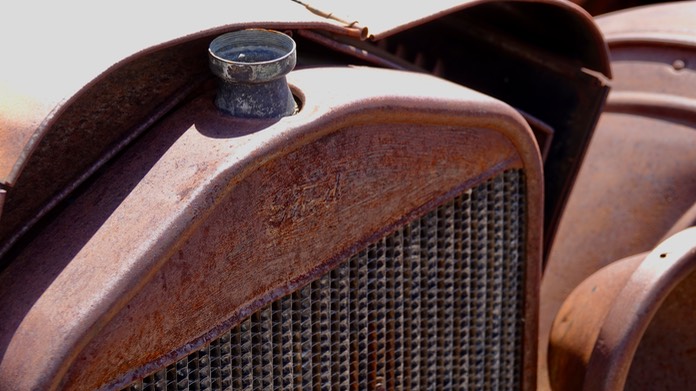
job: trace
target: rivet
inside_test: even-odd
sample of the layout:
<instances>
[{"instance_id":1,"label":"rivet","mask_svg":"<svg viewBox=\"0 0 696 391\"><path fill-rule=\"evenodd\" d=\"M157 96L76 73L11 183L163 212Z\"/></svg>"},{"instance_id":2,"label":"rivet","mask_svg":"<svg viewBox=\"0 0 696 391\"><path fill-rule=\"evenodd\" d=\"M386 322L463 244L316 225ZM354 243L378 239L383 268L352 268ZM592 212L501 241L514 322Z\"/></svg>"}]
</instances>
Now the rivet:
<instances>
[{"instance_id":1,"label":"rivet","mask_svg":"<svg viewBox=\"0 0 696 391\"><path fill-rule=\"evenodd\" d=\"M686 65L685 61L678 59L674 61L672 65L673 68L678 71L683 69L687 66Z\"/></svg>"}]
</instances>

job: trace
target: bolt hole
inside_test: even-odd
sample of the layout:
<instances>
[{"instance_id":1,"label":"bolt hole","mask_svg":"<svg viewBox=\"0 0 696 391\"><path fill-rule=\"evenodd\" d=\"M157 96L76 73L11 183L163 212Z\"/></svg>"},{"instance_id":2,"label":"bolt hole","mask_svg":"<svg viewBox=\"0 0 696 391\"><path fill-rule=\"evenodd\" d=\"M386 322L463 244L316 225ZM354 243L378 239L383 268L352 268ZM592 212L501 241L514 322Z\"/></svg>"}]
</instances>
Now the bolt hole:
<instances>
[{"instance_id":1,"label":"bolt hole","mask_svg":"<svg viewBox=\"0 0 696 391\"><path fill-rule=\"evenodd\" d=\"M662 253L661 255L660 253L660 258L665 258L669 255L666 253Z\"/></svg>"}]
</instances>

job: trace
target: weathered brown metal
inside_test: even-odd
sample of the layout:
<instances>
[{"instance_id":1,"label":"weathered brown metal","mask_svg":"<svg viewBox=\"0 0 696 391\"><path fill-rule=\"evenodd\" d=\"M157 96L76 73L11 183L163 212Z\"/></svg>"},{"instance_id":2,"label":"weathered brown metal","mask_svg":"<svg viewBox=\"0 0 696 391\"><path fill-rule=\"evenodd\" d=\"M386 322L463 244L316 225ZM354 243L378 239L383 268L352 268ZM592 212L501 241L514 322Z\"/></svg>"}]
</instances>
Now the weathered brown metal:
<instances>
[{"instance_id":1,"label":"weathered brown metal","mask_svg":"<svg viewBox=\"0 0 696 391\"><path fill-rule=\"evenodd\" d=\"M81 9L85 13L93 11L104 12L114 15L113 19L95 21L78 17L67 19L71 14L63 7L46 7L46 15L55 15L58 10L67 16L59 21L51 17L36 19L37 15L31 7L16 7L13 18L3 19L2 28L3 45L10 54L0 65L2 113L0 117L10 125L13 132L6 132L7 127L2 127L2 137L15 137L16 143L1 143L3 149L0 182L14 184L24 164L43 135L62 114L60 108L70 106L80 95L97 86L111 73L126 67L135 60L169 47L200 38L207 39L228 31L245 28L262 27L280 30L302 28L331 31L353 36L361 36L359 31L307 12L303 7L289 1L274 3L274 7L266 7L261 2L256 6L233 10L229 4L220 4L219 13L191 5L174 10L159 25L158 29L152 29L150 15L156 15L165 2L152 2L134 17L130 11L111 5L101 9ZM27 63L26 58L34 58L38 47L45 48L43 54L51 58L52 72L39 72L42 68L41 64ZM51 38L56 44L46 48L44 35L30 33L36 31L36 24L26 23L29 19L41 24L43 31L51 31ZM75 34L62 28L66 23L89 31L97 25L99 34ZM129 34L123 35L123 25L115 20L125 13L130 15ZM230 21L227 10L234 11L234 20ZM15 40L15 36L24 36L23 41ZM87 46L91 51L85 52ZM74 63L79 58L79 64Z\"/></svg>"},{"instance_id":2,"label":"weathered brown metal","mask_svg":"<svg viewBox=\"0 0 696 391\"><path fill-rule=\"evenodd\" d=\"M326 68L293 72L289 80L304 102L301 113L272 123L226 118L214 108L210 90L167 118L111 167L49 227L32 242L0 277L0 304L6 317L0 328L3 356L0 368L1 389L50 389L60 386L93 388L162 358L172 358L210 337L211 327L228 321L271 295L275 297L304 279L310 266L329 262L423 208L506 167L523 167L527 181L528 221L524 353L524 390L535 390L536 342L536 285L540 274L542 180L539 153L528 128L517 112L496 100L426 75L370 69ZM133 356L136 347L148 353Z\"/></svg>"},{"instance_id":3,"label":"weathered brown metal","mask_svg":"<svg viewBox=\"0 0 696 391\"><path fill-rule=\"evenodd\" d=\"M230 30L256 27L282 30L298 28L325 30L350 36L360 36L360 31L311 14L301 7L288 1L267 8L263 6L234 10L235 21L231 24L225 12L210 13L200 7L180 8L153 30L149 18L133 20L129 14L129 35L121 34L123 26L115 23L117 16L94 27L90 18L62 19L58 26L55 18L43 21L42 28L51 32L54 44L42 56L51 58L51 72L34 68L23 59L35 57L35 47L45 47L45 35L33 33L36 16L31 12L32 23L22 23L20 17L8 24L0 23L3 29L3 46L8 54L0 66L0 182L9 188L0 227L0 258L30 228L124 147L179 103L208 76L205 56L201 56L212 38ZM99 34L82 34L74 37L73 31L98 30ZM108 12L116 16L124 10L102 10L98 13ZM17 46L15 36L24 36L21 46ZM76 27L68 31L63 28L65 23ZM229 5L221 5L221 11Z\"/></svg>"},{"instance_id":4,"label":"weathered brown metal","mask_svg":"<svg viewBox=\"0 0 696 391\"><path fill-rule=\"evenodd\" d=\"M692 2L674 2L667 4L659 4L631 9L597 18L597 21L611 48L631 44L644 45L648 43L654 44L658 47L677 47L682 46L694 48L696 33L696 25L692 22L696 16L696 12Z\"/></svg>"},{"instance_id":5,"label":"weathered brown metal","mask_svg":"<svg viewBox=\"0 0 696 391\"><path fill-rule=\"evenodd\" d=\"M198 52L203 42L220 33L252 27L332 33L344 37L365 38L369 35L381 39L458 11L492 6L518 14L535 14L537 22L518 27L525 29L548 26L548 35L559 36L558 29L568 32L568 39L549 53L563 52L576 60L573 64L609 75L607 56L600 35L591 19L574 5L558 0L501 1L491 0L449 1L411 5L395 13L375 15L371 3L324 4L317 2L315 9L331 10L321 16L307 11L303 6L287 1L270 7L258 6L233 11L235 21L230 22L226 12L230 4L220 4L219 12L211 13L194 6L177 9L153 31L150 19L138 17L130 22L128 38L121 34L122 26L110 20L99 25L99 44L93 43L97 35L85 34L74 37L53 19L44 20L41 26L53 32L52 39L62 44L51 47L52 68L51 77L43 72L19 72L25 65L21 58L30 58L34 53L25 50L41 46L43 37L29 32L31 23L2 24L9 32L2 37L27 36L18 49L13 41L7 44L16 52L0 65L1 85L0 101L27 97L22 110L34 106L24 118L15 106L3 105L0 121L14 121L0 133L0 181L11 186L0 231L0 257L37 222L124 146L161 117L163 112L181 102L170 98L175 95L185 99L187 89L196 83L197 57L186 58L186 54ZM596 115L586 113L599 111L603 97L581 89L570 94L580 99L579 115L569 115L583 132L572 132L581 140L558 144L576 146L580 152ZM567 182L549 193L548 200L558 196L561 202L575 172L561 167L562 174L553 174ZM69 21L62 18L60 22L75 25L75 31L94 30L93 19L85 18ZM158 53L173 47L181 56L159 64ZM582 83L596 83L596 78L574 73L568 79ZM98 11L118 15L124 10L110 8ZM531 110L523 109L552 126L556 126ZM555 151L555 155L582 157L577 154ZM191 42L190 50L181 51L183 42ZM569 110L555 108L549 112L565 113ZM146 8L138 15L146 15L154 9ZM87 57L83 51L86 46L92 49ZM126 104L110 106L113 101ZM73 61L81 57L79 66ZM550 204L563 206L553 200ZM500 81L507 78L498 74Z\"/></svg>"},{"instance_id":6,"label":"weathered brown metal","mask_svg":"<svg viewBox=\"0 0 696 391\"><path fill-rule=\"evenodd\" d=\"M610 47L614 72L611 92L570 198L555 240L549 254L541 289L540 360L540 384L545 384L545 351L551 324L559 308L572 289L591 274L616 260L649 250L656 245L696 200L696 112L696 33L691 15L696 12L696 3L654 6L612 14L597 19Z\"/></svg>"},{"instance_id":7,"label":"weathered brown metal","mask_svg":"<svg viewBox=\"0 0 696 391\"><path fill-rule=\"evenodd\" d=\"M394 54L388 51L390 43L385 40L378 41L374 44L364 42L334 34L320 33L308 30L299 30L297 34L331 49L360 59L370 64L388 68L418 72L429 73L439 77L445 77L444 70L444 64L440 59L436 59L434 65L430 66L424 63L424 56L416 56L415 61L410 61L397 55L404 55L398 51ZM546 161L553 139L554 129L550 125L526 112L519 110L532 129L542 154L542 158Z\"/></svg>"},{"instance_id":8,"label":"weathered brown metal","mask_svg":"<svg viewBox=\"0 0 696 391\"><path fill-rule=\"evenodd\" d=\"M302 7L281 5L270 9L250 7L243 10L235 9L235 23L230 23L228 12L211 13L199 7L179 8L153 30L149 18L131 20L129 35L121 35L122 24L109 25L117 16L102 22L100 45L92 45L93 35L63 36L69 32L56 26L70 21L46 20L42 25L54 32L54 39L65 44L54 47L52 73L15 72L23 65L23 48L7 52L17 53L1 63L0 77L12 79L0 95L0 102L5 98L18 103L14 95L27 101L15 107L3 105L0 121L10 127L0 127L0 149L0 168L9 175L2 177L8 192L0 229L7 233L2 238L6 249L25 231L133 140L166 116L172 110L190 99L207 79L199 72L205 67L196 53L203 52L210 38L219 33L250 27L274 28L279 30L304 29L357 38L365 36L367 29L348 26L309 14ZM522 50L513 44L513 52L531 63L564 64L552 69L574 84L569 95L580 99L581 113L598 112L606 85L600 85L603 78L577 69L579 64L609 77L607 57L599 34L591 19L572 5L559 1L505 1L475 0L443 3L423 3L392 15L381 15L370 30L377 38L390 37L451 13L499 3L487 9L505 10L512 14L543 9L528 27L562 27L574 41L559 40L543 50L530 50L547 40L533 28L531 36L540 37ZM548 79L544 87L532 82L528 88L511 88L506 79L497 77L502 91L540 92L559 86L558 79ZM24 24L14 27L12 34L0 34L4 37L25 36L31 39L37 35L26 32L36 24ZM354 5L352 9L365 16L353 20L369 21L374 17L372 4L365 3L363 8ZM570 115L582 123L577 127L590 129L594 122L592 115ZM80 19L75 31L92 31L89 17ZM550 53L563 53L573 59L560 61L558 56L545 57ZM85 59L83 50L86 46L95 48ZM39 47L33 41L22 43L28 48ZM550 112L567 115L567 110L550 109ZM582 145L586 133L581 133L580 142L567 145ZM587 85L592 85L592 93L582 93ZM98 11L118 14L118 10L109 9ZM572 168L565 179L572 183ZM493 63L506 64L504 57ZM41 85L40 94L32 87ZM226 2L220 9L229 9Z\"/></svg>"},{"instance_id":9,"label":"weathered brown metal","mask_svg":"<svg viewBox=\"0 0 696 391\"><path fill-rule=\"evenodd\" d=\"M482 1L467 7L452 7L449 14L430 15L410 24L398 27L387 27L392 17L398 19L403 15L389 16L382 22L385 30L379 33L367 22L368 30L373 32L379 48L389 50L396 55L442 77L493 96L538 119L554 131L545 162L545 244L550 245L567 198L608 91L608 80L611 76L606 46L593 21L586 13L570 3L560 5L549 2L492 2ZM538 130L540 145L549 140ZM444 40L443 36L457 38Z\"/></svg>"},{"instance_id":10,"label":"weathered brown metal","mask_svg":"<svg viewBox=\"0 0 696 391\"><path fill-rule=\"evenodd\" d=\"M579 284L564 303L562 309L558 313L552 330L548 356L550 385L552 390L581 390L584 382L586 366L589 360L603 322L616 296L621 290L637 267L646 257L649 253L642 253L610 264ZM575 319L579 323L570 323Z\"/></svg>"},{"instance_id":11,"label":"weathered brown metal","mask_svg":"<svg viewBox=\"0 0 696 391\"><path fill-rule=\"evenodd\" d=\"M595 273L576 288L563 305L554 323L550 340L549 369L553 390L620 391L626 386L633 390L644 389L656 390L689 389L694 380L693 367L696 363L693 351L696 346L696 336L692 333L696 314L693 310L694 294L696 290L696 228L690 228L668 239L647 255L635 256L612 264Z\"/></svg>"}]
</instances>

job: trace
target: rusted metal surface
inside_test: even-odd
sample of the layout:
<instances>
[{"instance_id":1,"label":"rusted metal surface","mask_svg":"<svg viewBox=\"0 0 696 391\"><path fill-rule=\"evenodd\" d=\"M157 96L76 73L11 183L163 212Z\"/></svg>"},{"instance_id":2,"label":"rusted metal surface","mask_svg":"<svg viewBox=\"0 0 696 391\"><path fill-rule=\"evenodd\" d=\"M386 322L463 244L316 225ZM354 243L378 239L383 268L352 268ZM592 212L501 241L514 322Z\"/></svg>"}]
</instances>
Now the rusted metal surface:
<instances>
[{"instance_id":1,"label":"rusted metal surface","mask_svg":"<svg viewBox=\"0 0 696 391\"><path fill-rule=\"evenodd\" d=\"M512 168L443 203L356 252L348 259L341 259L331 271L320 272L317 279L259 309L211 342L129 386L144 389L176 383L181 388L188 381L188 389L243 389L247 383L264 390L327 389L444 389L450 386L456 389L521 390L522 358L520 339L523 331L524 273L525 188L522 170ZM322 138L312 148L317 150L329 145ZM495 227L495 235L491 235L487 227Z\"/></svg>"},{"instance_id":2,"label":"rusted metal surface","mask_svg":"<svg viewBox=\"0 0 696 391\"><path fill-rule=\"evenodd\" d=\"M11 20L0 24L6 31L1 37L26 36L19 47L14 39L7 43L8 60L0 64L1 86L0 101L24 102L18 105L3 105L0 121L4 121L0 138L0 181L12 187L7 198L6 216L0 225L0 257L45 215L127 144L160 118L167 109L179 103L171 95L184 99L186 89L198 82L192 72L201 70L195 63L181 60L182 68L164 66L155 75L140 67L145 63L156 64L158 53L169 50L184 54L182 44L189 42L192 53L200 49L190 42L204 42L219 33L251 27L331 33L342 37L367 38L367 22L372 24L373 37L383 38L459 11L491 6L514 14L537 15L534 22L518 28L525 29L547 26L552 36L561 37L557 30L569 31L567 38L548 52L570 55L586 68L609 75L606 52L600 48L602 40L592 21L575 6L562 1L512 1L473 0L457 2L424 3L403 8L398 12L374 17L373 4L366 2L324 5L305 2L313 9L330 10L318 14L290 1L267 4L262 1L242 10L234 9L234 21L230 22L228 16L229 3L220 4L218 12L212 13L195 6L178 8L153 31L148 14L159 15L158 1L147 5L134 17L130 15L129 35L124 38L118 16L94 25L96 19L84 18L73 20L49 18L40 22L56 42L44 56L52 58L52 72L48 73L27 66L22 58L30 58L36 53L26 51L42 45L43 36L27 32L35 23L21 23L29 17L36 22L32 9L18 9ZM570 93L581 100L577 126L587 131L594 123L594 115L586 112L597 112L603 99L601 86L597 92L577 91ZM553 205L562 205L562 195L574 176L572 165L553 175L568 183L546 195ZM558 145L579 145L579 156L587 133L572 131L581 139ZM583 73L570 75L570 79L592 84L597 81ZM98 10L100 14L121 15L124 10L111 6ZM74 34L60 27L71 23L76 31L99 31L99 34ZM552 126L557 125L532 110L522 109ZM344 11L359 16L355 19L340 18ZM551 148L552 155L576 155ZM553 108L552 113L568 113L568 110ZM94 10L88 8L79 10L84 14ZM558 86L558 82L550 82L547 87ZM90 135L80 139L78 132ZM536 85L535 89L540 91L547 88ZM88 54L83 52L86 47L92 48ZM503 90L516 90L505 85ZM334 12L331 7L342 7Z\"/></svg>"},{"instance_id":3,"label":"rusted metal surface","mask_svg":"<svg viewBox=\"0 0 696 391\"><path fill-rule=\"evenodd\" d=\"M528 210L527 276L528 296L525 303L524 381L526 390L535 389L537 297L535 287L539 278L541 247L541 173L539 153L522 118L514 110L490 98L429 76L390 71L336 68L294 72L290 80L302 96L305 106L299 114L273 123L224 118L213 108L211 91L180 109L129 151L24 250L0 277L0 304L6 317L0 329L2 389L48 389L89 379L80 386L91 388L164 355L170 358L205 339L210 327L238 316L235 307L247 309L259 304L254 301L274 286L301 282L309 265L296 262L300 259L326 262L397 223L399 219L444 196L477 182L479 177L510 167L523 167L527 178ZM350 140L359 140L367 155L342 156ZM128 358L127 351L136 345L150 353ZM109 362L114 356L128 359L128 364ZM323 142L338 143L321 153ZM382 153L370 155L369 148L385 148ZM251 261L268 254L263 263ZM235 295L228 285L239 286ZM324 167L330 157L335 163Z\"/></svg>"},{"instance_id":4,"label":"rusted metal surface","mask_svg":"<svg viewBox=\"0 0 696 391\"><path fill-rule=\"evenodd\" d=\"M248 27L307 30L357 38L366 36L366 30L359 26L349 26L310 14L302 7L288 2L293 7L247 7L243 10L235 9L233 23L226 12L211 13L198 7L177 9L153 31L150 18L131 18L130 32L125 36L121 34L122 24L111 24L117 17L101 22L102 40L99 45L93 45L91 34L65 38L66 30L56 27L57 20L46 20L41 24L56 33L55 40L67 44L49 48L55 61L52 74L16 72L25 49L13 47L8 52L17 53L3 62L0 75L12 78L10 87L4 87L0 99L11 96L29 97L21 109L34 106L25 116L16 107L0 114L0 120L11 124L7 133L3 126L0 140L12 138L12 142L0 143L2 168L10 174L2 179L8 184L7 204L0 228L9 233L0 236L6 249L28 228L132 141L178 105L183 104L206 79L198 73L206 67L199 63L200 57L191 57L193 64L184 58L205 48L210 38L216 34ZM512 58L522 56L526 63L563 64L550 70L555 77L546 77L532 68L513 74L521 77L509 78L506 72L494 72L496 79L504 81L491 90L501 92L500 99L511 100L505 92L522 91L523 101L534 102L527 92L555 91L540 102L559 102L569 98L575 110L552 108L549 112L562 116L551 121L532 110L527 111L553 128L570 120L577 131L568 132L579 137L566 145L583 146L594 121L593 113L599 112L606 88L595 72L609 76L606 54L599 33L591 20L575 6L558 1L499 2L490 1L463 1L436 5L424 3L379 20L370 31L379 38L392 37L430 21L468 9L476 11L467 20L495 10L505 11L507 15L537 14L527 25L510 24L511 37L521 37L513 31L518 28L531 28L530 36L538 38L526 46L512 45ZM166 55L160 53L183 54L182 64L170 64L170 71L157 73L141 71L165 64ZM352 6L365 17L355 18L369 23L374 5L366 3ZM81 18L74 25L76 31L97 31L88 18ZM539 33L542 26L567 32L569 39L547 40L547 36L562 37L567 35ZM10 25L17 30L0 36L36 35L22 32L36 24ZM562 167L566 185L572 182L573 169L571 164ZM509 56L491 58L492 68L508 63ZM543 82L516 83L526 79L524 75L537 75ZM467 56L463 64L478 64L470 61L473 52L460 51ZM95 48L86 59L83 50L86 46ZM99 9L101 13L118 14L117 10ZM590 72L578 71L578 64L583 64ZM575 151L576 161L583 154L581 148ZM34 42L27 42L27 48L38 47ZM142 10L142 15L150 15L150 8ZM564 191L551 190L554 197ZM131 83L142 90L130 90ZM148 92L159 85L164 89ZM500 35L491 34L494 43ZM78 132L92 135L80 138ZM277 10L279 17L268 14ZM498 45L488 51L501 50ZM71 22L61 18L60 24ZM229 9L226 2L220 9ZM78 66L74 58L82 59ZM142 96L150 97L140 102Z\"/></svg>"},{"instance_id":5,"label":"rusted metal surface","mask_svg":"<svg viewBox=\"0 0 696 391\"><path fill-rule=\"evenodd\" d=\"M597 270L618 259L643 251L656 244L693 203L696 196L696 163L692 154L696 147L696 131L691 127L637 115L608 112L602 117L574 190L550 255L541 288L542 342L560 305L574 287ZM624 234L609 234L620 231Z\"/></svg>"},{"instance_id":6,"label":"rusted metal surface","mask_svg":"<svg viewBox=\"0 0 696 391\"><path fill-rule=\"evenodd\" d=\"M696 93L693 87L696 83L696 45L692 48L673 46L660 46L647 43L637 47L631 45L612 47L614 69L616 74L612 93L607 103L607 110L613 112L632 113L669 120L696 127L696 121L693 114L696 109ZM683 68L679 63L685 63ZM694 38L696 44L696 34Z\"/></svg>"},{"instance_id":7,"label":"rusted metal surface","mask_svg":"<svg viewBox=\"0 0 696 391\"><path fill-rule=\"evenodd\" d=\"M543 146L550 141L545 160L545 244L551 244L560 217L608 91L609 66L607 48L597 28L587 14L571 4L560 6L544 2L480 2L469 7L453 8L450 14L431 19L427 18L376 36L376 47L393 55L384 57L386 61L401 66L392 56L405 60L419 68L500 99L544 124L552 130L553 138L543 137L550 132L537 131L539 144Z\"/></svg>"},{"instance_id":8,"label":"rusted metal surface","mask_svg":"<svg viewBox=\"0 0 696 391\"><path fill-rule=\"evenodd\" d=\"M209 45L209 60L210 68L219 80L215 103L217 107L233 116L249 118L277 118L293 114L297 109L295 101L287 83L286 75L295 68L297 58L295 42L287 35L276 31L261 29L247 29L224 34L214 39Z\"/></svg>"},{"instance_id":9,"label":"rusted metal surface","mask_svg":"<svg viewBox=\"0 0 696 391\"><path fill-rule=\"evenodd\" d=\"M696 338L694 334L694 326L696 319L693 309L696 308L696 273L692 270L675 288L671 290L651 320L641 338L630 365L624 389L633 390L645 389L647 384L651 390L686 390L692 388L696 379L694 372L696 365Z\"/></svg>"},{"instance_id":10,"label":"rusted metal surface","mask_svg":"<svg viewBox=\"0 0 696 391\"><path fill-rule=\"evenodd\" d=\"M696 26L693 22L696 17L696 9L692 1L685 2L672 2L668 4L657 4L623 11L597 18L597 22L611 48L631 44L640 44L653 43L659 46L681 46L694 47L696 43Z\"/></svg>"},{"instance_id":11,"label":"rusted metal surface","mask_svg":"<svg viewBox=\"0 0 696 391\"><path fill-rule=\"evenodd\" d=\"M228 31L250 27L274 28L280 30L303 28L332 31L350 36L360 36L360 31L313 15L298 5L288 1L271 7L257 6L234 11L235 21L231 24L226 12L210 13L200 7L180 8L153 30L147 13L151 4L135 19L129 14L129 35L122 35L122 24L111 25L111 21L122 20L115 16L93 27L93 19L81 17L75 20L62 19L58 27L56 18L45 20L41 28L51 32L53 42L59 42L41 55L51 59L51 73L34 67L23 59L35 57L35 53L25 51L45 46L43 35L25 31L36 27L35 14L30 12L32 23L21 23L21 8L8 23L2 23L3 46L8 54L0 67L0 182L9 187L0 227L0 258L23 234L124 147L180 102L201 82L199 76L208 72L203 54L212 37ZM99 14L119 15L123 10L99 9ZM100 34L72 35L83 28ZM70 33L61 27L66 24L74 26ZM80 14L88 13L90 9L81 9ZM15 36L24 36L24 40L15 40ZM87 54L83 48L91 48Z\"/></svg>"},{"instance_id":12,"label":"rusted metal surface","mask_svg":"<svg viewBox=\"0 0 696 391\"><path fill-rule=\"evenodd\" d=\"M639 113L645 116L666 118L693 126L696 122L693 115L696 111L696 99L689 97L671 95L658 92L614 91L611 96L611 99L607 102L606 111L616 113ZM682 86L680 84L669 86L669 80L664 80L664 87L668 88L673 87ZM686 81L686 86L691 84L687 76L681 81Z\"/></svg>"},{"instance_id":13,"label":"rusted metal surface","mask_svg":"<svg viewBox=\"0 0 696 391\"><path fill-rule=\"evenodd\" d=\"M14 9L12 15L3 15L1 33L3 46L9 54L0 66L3 109L0 118L12 125L18 141L12 144L0 143L4 147L0 182L14 183L21 172L21 167L45 132L50 130L54 118L50 113L60 114L60 107L68 106L83 93L99 83L108 74L145 55L198 38L208 38L232 30L255 27L282 29L305 28L338 32L348 35L360 36L360 32L308 12L302 7L289 1L271 2L259 1L240 10L225 2L219 1L217 13L193 5L172 10L167 18L160 21L157 29L152 29L152 16L157 15L167 3L154 1L141 8L136 16L127 8L112 3L101 8L81 7L81 14L110 14L112 18L89 19L70 13L66 6L50 5L45 8L45 14L37 15L33 7L20 5ZM36 48L44 48L42 54L51 60L52 72L44 72L43 64L25 61L36 56ZM42 31L51 31L51 39L57 44L46 47L44 34L34 34L37 25L41 25ZM129 34L124 35L122 22L127 14ZM75 31L94 31L98 34L76 34ZM52 16L57 14L66 15L60 21ZM69 31L63 28L67 23L75 28ZM34 105L37 110L27 111L28 105ZM231 21L227 9L235 15ZM19 104L6 106L5 101ZM3 127L3 137L9 136Z\"/></svg>"},{"instance_id":14,"label":"rusted metal surface","mask_svg":"<svg viewBox=\"0 0 696 391\"><path fill-rule=\"evenodd\" d=\"M50 121L50 132L43 134L31 154L30 163L26 165L14 183L10 183L0 226L0 256L5 253L11 244L41 217L122 149L170 110L187 98L190 93L207 79L205 58L198 51L205 47L203 42L194 42L174 49L166 50L135 60L127 66L108 74L96 85L75 99Z\"/></svg>"},{"instance_id":15,"label":"rusted metal surface","mask_svg":"<svg viewBox=\"0 0 696 391\"><path fill-rule=\"evenodd\" d=\"M579 284L573 291L557 314L550 337L549 352L548 356L550 385L552 390L581 390L584 382L586 366L589 361L596 340L603 322L616 296L621 290L637 267L646 257L649 253L642 253L610 264Z\"/></svg>"},{"instance_id":16,"label":"rusted metal surface","mask_svg":"<svg viewBox=\"0 0 696 391\"><path fill-rule=\"evenodd\" d=\"M696 4L691 2L678 5L655 6L609 15L598 19L599 26L605 31L611 51L614 74L611 92L570 198L555 240L551 248L541 288L540 361L540 378L543 385L545 376L545 351L551 324L560 306L574 287L597 270L621 258L649 250L659 242L696 200L696 118L696 45L688 44L688 33L694 25L678 14L689 15L696 10ZM664 31L673 31L679 38L658 34L653 20L662 21ZM634 26L636 33L631 35L629 26ZM656 34L647 39L649 30ZM696 43L696 34L689 39Z\"/></svg>"},{"instance_id":17,"label":"rusted metal surface","mask_svg":"<svg viewBox=\"0 0 696 391\"><path fill-rule=\"evenodd\" d=\"M541 296L540 352L545 351L551 324L561 304L573 288L595 271L634 251L639 252L660 239L692 204L696 193L696 166L692 154L696 146L694 128L667 124L663 121L626 114L606 113L601 120L576 186L578 193L572 195L542 281ZM667 127L668 133L652 131ZM614 234L620 230L623 234Z\"/></svg>"},{"instance_id":18,"label":"rusted metal surface","mask_svg":"<svg viewBox=\"0 0 696 391\"><path fill-rule=\"evenodd\" d=\"M667 390L672 389L689 389L694 380L693 367L696 363L693 351L696 341L692 330L696 315L693 311L694 292L696 292L696 228L690 228L672 237L658 246L645 257L637 256L609 265L593 275L576 288L563 305L555 321L551 335L549 362L553 390L623 390L626 385L631 389Z\"/></svg>"}]
</instances>

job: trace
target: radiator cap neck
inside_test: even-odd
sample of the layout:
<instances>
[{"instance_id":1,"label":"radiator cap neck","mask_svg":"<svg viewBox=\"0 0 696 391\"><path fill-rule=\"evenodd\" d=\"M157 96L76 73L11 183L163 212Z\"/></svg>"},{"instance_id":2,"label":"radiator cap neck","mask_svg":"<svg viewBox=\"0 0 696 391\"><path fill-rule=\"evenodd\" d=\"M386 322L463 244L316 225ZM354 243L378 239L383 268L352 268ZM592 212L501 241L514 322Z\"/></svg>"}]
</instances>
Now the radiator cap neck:
<instances>
[{"instance_id":1,"label":"radiator cap neck","mask_svg":"<svg viewBox=\"0 0 696 391\"><path fill-rule=\"evenodd\" d=\"M214 39L209 45L209 64L212 71L219 79L219 83L215 103L220 110L237 117L252 118L278 118L294 114L297 108L285 76L296 66L296 43L287 35L276 31L260 29L249 29L224 34Z\"/></svg>"}]
</instances>

